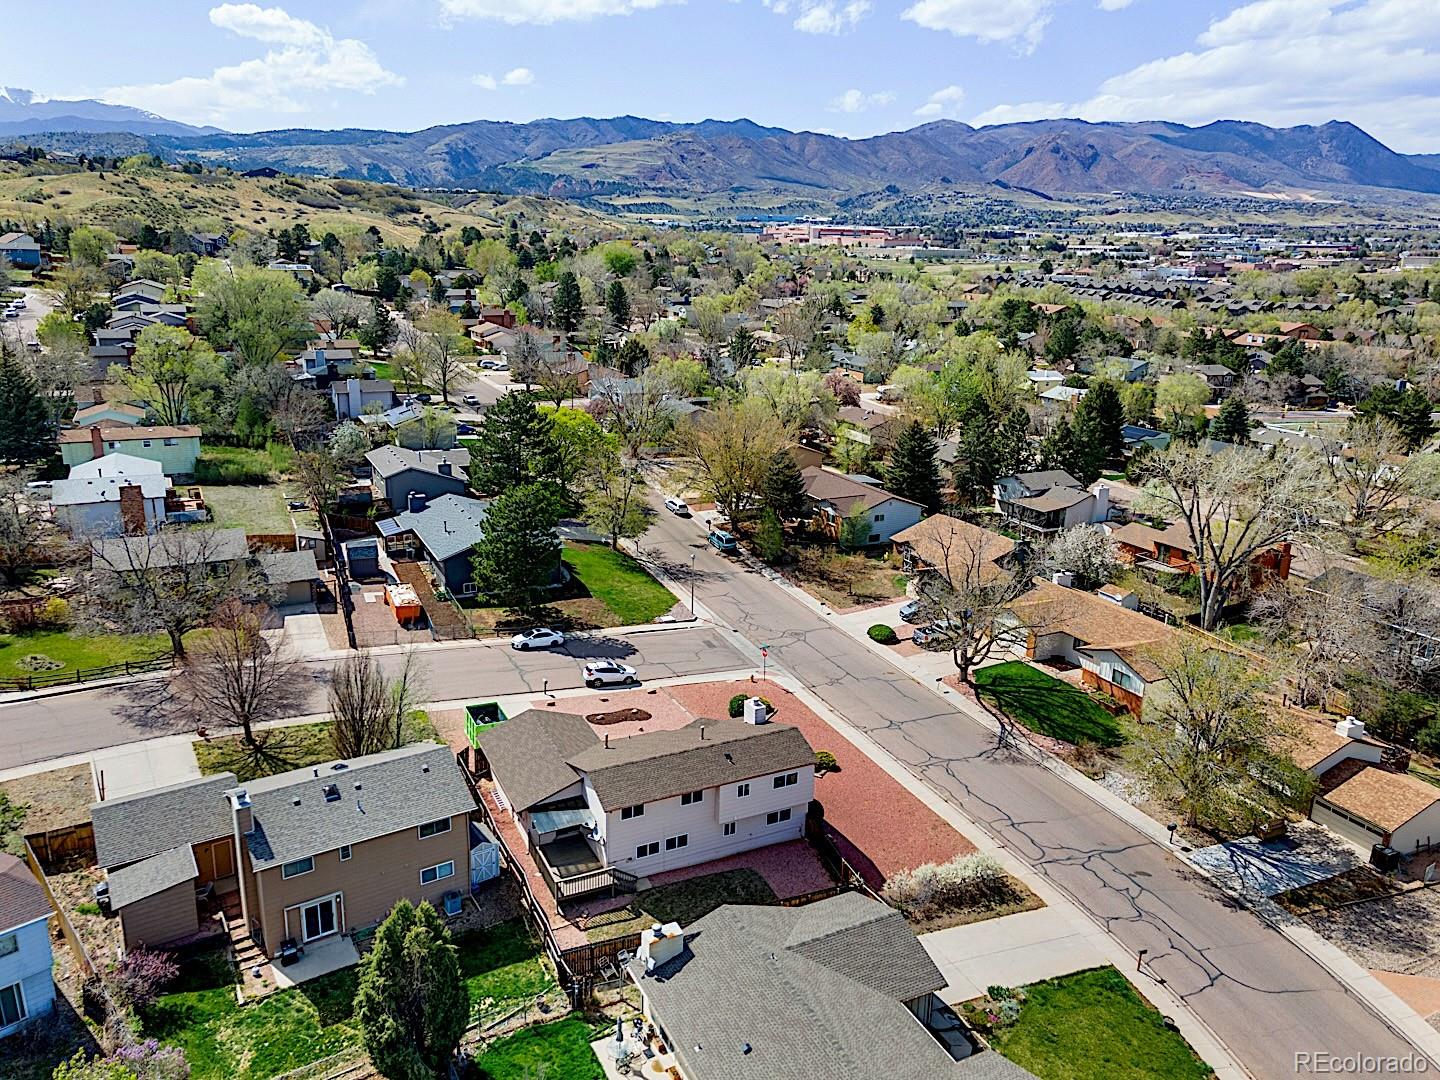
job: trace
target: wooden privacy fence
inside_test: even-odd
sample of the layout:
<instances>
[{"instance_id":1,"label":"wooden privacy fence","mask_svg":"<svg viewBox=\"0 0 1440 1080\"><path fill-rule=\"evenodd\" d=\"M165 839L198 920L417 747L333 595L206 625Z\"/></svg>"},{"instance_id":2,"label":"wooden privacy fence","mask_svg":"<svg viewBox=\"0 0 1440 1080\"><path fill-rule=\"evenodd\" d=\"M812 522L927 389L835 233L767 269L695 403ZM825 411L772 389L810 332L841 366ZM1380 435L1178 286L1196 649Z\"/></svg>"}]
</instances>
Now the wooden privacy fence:
<instances>
[{"instance_id":1,"label":"wooden privacy fence","mask_svg":"<svg viewBox=\"0 0 1440 1080\"><path fill-rule=\"evenodd\" d=\"M173 666L174 660L173 653L149 660L127 661L116 664L70 670L45 671L0 679L0 692L27 691L165 670Z\"/></svg>"},{"instance_id":2,"label":"wooden privacy fence","mask_svg":"<svg viewBox=\"0 0 1440 1080\"><path fill-rule=\"evenodd\" d=\"M78 862L88 866L97 862L93 824L89 821L68 826L25 835L25 840L41 865L50 871L73 865Z\"/></svg>"},{"instance_id":3,"label":"wooden privacy fence","mask_svg":"<svg viewBox=\"0 0 1440 1080\"><path fill-rule=\"evenodd\" d=\"M96 970L82 942L70 921L64 909L55 896L39 859L27 839L25 843L26 857L32 871L41 884L50 903L56 914L57 920L63 935L77 962L87 978L91 978L96 974Z\"/></svg>"}]
</instances>

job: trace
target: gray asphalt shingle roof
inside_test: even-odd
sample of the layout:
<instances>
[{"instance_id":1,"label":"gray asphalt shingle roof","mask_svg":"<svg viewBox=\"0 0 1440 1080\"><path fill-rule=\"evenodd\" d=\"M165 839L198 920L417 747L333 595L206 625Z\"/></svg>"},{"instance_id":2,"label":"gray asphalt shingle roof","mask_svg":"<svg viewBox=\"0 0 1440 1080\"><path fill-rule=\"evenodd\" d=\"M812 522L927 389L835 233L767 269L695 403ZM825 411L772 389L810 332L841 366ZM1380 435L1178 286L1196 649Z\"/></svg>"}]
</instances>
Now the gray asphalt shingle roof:
<instances>
[{"instance_id":1,"label":"gray asphalt shingle roof","mask_svg":"<svg viewBox=\"0 0 1440 1080\"><path fill-rule=\"evenodd\" d=\"M441 451L436 450L416 451L395 445L387 445L370 450L365 457L377 475L386 478L412 470L438 475L452 475L464 480L470 457L469 451L463 448ZM451 474L442 474L441 463L450 463Z\"/></svg>"},{"instance_id":2,"label":"gray asphalt shingle roof","mask_svg":"<svg viewBox=\"0 0 1440 1080\"><path fill-rule=\"evenodd\" d=\"M236 787L232 777L231 788L245 791L251 803L253 830L245 835L252 863L257 871L470 811L476 806L451 749L432 742L421 742L388 752L295 770ZM333 785L339 798L327 799L326 788Z\"/></svg>"},{"instance_id":3,"label":"gray asphalt shingle roof","mask_svg":"<svg viewBox=\"0 0 1440 1080\"><path fill-rule=\"evenodd\" d=\"M528 809L576 782L580 778L566 760L601 741L580 715L530 709L479 735L479 747L489 763L496 781L516 812Z\"/></svg>"},{"instance_id":4,"label":"gray asphalt shingle roof","mask_svg":"<svg viewBox=\"0 0 1440 1080\"><path fill-rule=\"evenodd\" d=\"M198 869L191 847L187 844L164 851L127 866L109 871L107 875L112 906L117 909L154 895L183 882L192 881L198 877Z\"/></svg>"},{"instance_id":5,"label":"gray asphalt shingle roof","mask_svg":"<svg viewBox=\"0 0 1440 1080\"><path fill-rule=\"evenodd\" d=\"M107 868L131 863L179 846L186 846L230 835L233 830L233 816L223 793L237 782L235 775L229 772L190 780L94 804L91 811L98 866Z\"/></svg>"},{"instance_id":6,"label":"gray asphalt shingle roof","mask_svg":"<svg viewBox=\"0 0 1440 1080\"><path fill-rule=\"evenodd\" d=\"M207 536L171 541L169 537L184 535L179 533L162 533L112 538L95 541L92 546L92 567L105 567L122 573L129 569L153 569L168 566L175 562L203 557L209 563L236 562L248 559L249 549L245 530L241 528L197 530L193 533L205 532Z\"/></svg>"},{"instance_id":7,"label":"gray asphalt shingle roof","mask_svg":"<svg viewBox=\"0 0 1440 1080\"><path fill-rule=\"evenodd\" d=\"M390 519L391 530L401 532L413 532L433 559L443 561L472 547L482 539L489 500L472 499L455 494L445 494L428 503L423 510L412 512L407 510Z\"/></svg>"},{"instance_id":8,"label":"gray asphalt shingle roof","mask_svg":"<svg viewBox=\"0 0 1440 1080\"><path fill-rule=\"evenodd\" d=\"M48 916L53 910L43 888L26 862L15 856L7 853L0 853L0 932L5 932Z\"/></svg>"},{"instance_id":9,"label":"gray asphalt shingle roof","mask_svg":"<svg viewBox=\"0 0 1440 1080\"><path fill-rule=\"evenodd\" d=\"M725 905L686 928L686 946L679 956L647 975L637 959L629 969L643 988L656 1023L663 1026L685 1074L712 1080L808 1080L815 1077L887 1077L896 1080L1034 1080L1032 1075L993 1051L982 1051L959 1062L911 1014L895 991L919 997L942 987L945 981L900 914L856 892L798 908Z\"/></svg>"},{"instance_id":10,"label":"gray asphalt shingle roof","mask_svg":"<svg viewBox=\"0 0 1440 1080\"><path fill-rule=\"evenodd\" d=\"M262 552L257 556L260 568L266 580L272 585L283 585L298 582L319 580L320 576L313 549L279 552Z\"/></svg>"}]
</instances>

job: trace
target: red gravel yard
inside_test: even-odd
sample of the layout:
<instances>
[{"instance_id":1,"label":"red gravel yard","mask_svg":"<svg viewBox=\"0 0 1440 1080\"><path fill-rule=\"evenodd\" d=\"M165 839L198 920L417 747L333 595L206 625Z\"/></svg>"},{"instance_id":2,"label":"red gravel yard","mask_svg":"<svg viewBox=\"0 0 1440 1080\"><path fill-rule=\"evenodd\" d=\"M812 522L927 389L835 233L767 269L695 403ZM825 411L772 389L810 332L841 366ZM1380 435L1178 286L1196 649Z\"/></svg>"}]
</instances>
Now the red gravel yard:
<instances>
[{"instance_id":1,"label":"red gravel yard","mask_svg":"<svg viewBox=\"0 0 1440 1080\"><path fill-rule=\"evenodd\" d=\"M677 685L662 689L695 716L725 717L733 694L759 692L777 708L776 722L798 726L815 750L833 753L840 770L817 778L816 797L824 805L826 829L844 856L877 891L891 874L928 862L941 862L976 851L975 846L793 695L772 683L727 682Z\"/></svg>"}]
</instances>

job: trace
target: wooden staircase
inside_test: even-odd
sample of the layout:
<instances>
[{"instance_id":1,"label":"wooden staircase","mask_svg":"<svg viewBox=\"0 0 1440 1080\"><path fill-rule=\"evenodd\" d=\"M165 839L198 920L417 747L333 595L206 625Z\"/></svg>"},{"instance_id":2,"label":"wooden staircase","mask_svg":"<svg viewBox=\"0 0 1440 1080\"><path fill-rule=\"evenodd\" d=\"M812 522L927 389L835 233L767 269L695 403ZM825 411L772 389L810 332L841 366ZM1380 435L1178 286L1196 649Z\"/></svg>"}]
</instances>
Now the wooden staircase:
<instances>
[{"instance_id":1,"label":"wooden staircase","mask_svg":"<svg viewBox=\"0 0 1440 1080\"><path fill-rule=\"evenodd\" d=\"M247 971L256 966L268 963L268 959L252 936L243 916L238 892L231 892L221 898L222 912L227 933L230 939L238 967L243 971Z\"/></svg>"}]
</instances>

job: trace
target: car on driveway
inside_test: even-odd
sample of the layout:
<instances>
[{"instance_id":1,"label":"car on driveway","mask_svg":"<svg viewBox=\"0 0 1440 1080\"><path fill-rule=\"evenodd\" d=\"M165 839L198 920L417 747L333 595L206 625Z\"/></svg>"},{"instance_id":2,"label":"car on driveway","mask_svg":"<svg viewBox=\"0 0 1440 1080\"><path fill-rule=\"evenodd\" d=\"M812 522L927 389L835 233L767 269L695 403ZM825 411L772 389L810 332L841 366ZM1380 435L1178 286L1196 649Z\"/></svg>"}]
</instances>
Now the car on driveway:
<instances>
[{"instance_id":1,"label":"car on driveway","mask_svg":"<svg viewBox=\"0 0 1440 1080\"><path fill-rule=\"evenodd\" d=\"M961 626L951 624L946 621L940 621L917 627L912 634L912 643L923 648L931 649L947 646L953 635L962 631Z\"/></svg>"},{"instance_id":2,"label":"car on driveway","mask_svg":"<svg viewBox=\"0 0 1440 1080\"><path fill-rule=\"evenodd\" d=\"M462 400L463 404L474 407L480 405L480 399L475 393L468 393L462 396Z\"/></svg>"},{"instance_id":3,"label":"car on driveway","mask_svg":"<svg viewBox=\"0 0 1440 1080\"><path fill-rule=\"evenodd\" d=\"M493 371L506 370L507 364L502 360L492 358L481 361L479 367L484 370Z\"/></svg>"},{"instance_id":4,"label":"car on driveway","mask_svg":"<svg viewBox=\"0 0 1440 1080\"><path fill-rule=\"evenodd\" d=\"M537 627L514 635L511 640L512 649L523 651L563 646L566 640L564 633L549 628Z\"/></svg>"},{"instance_id":5,"label":"car on driveway","mask_svg":"<svg viewBox=\"0 0 1440 1080\"><path fill-rule=\"evenodd\" d=\"M735 554L738 550L738 544L735 537L731 533L717 529L712 529L708 534L707 539L711 546L723 554Z\"/></svg>"},{"instance_id":6,"label":"car on driveway","mask_svg":"<svg viewBox=\"0 0 1440 1080\"><path fill-rule=\"evenodd\" d=\"M907 623L917 623L922 616L923 602L918 599L911 599L901 606L898 612L900 619Z\"/></svg>"},{"instance_id":7,"label":"car on driveway","mask_svg":"<svg viewBox=\"0 0 1440 1080\"><path fill-rule=\"evenodd\" d=\"M595 661L585 665L583 670L585 685L593 689L605 686L614 686L639 685L636 669L614 661Z\"/></svg>"},{"instance_id":8,"label":"car on driveway","mask_svg":"<svg viewBox=\"0 0 1440 1080\"><path fill-rule=\"evenodd\" d=\"M664 504L665 508L677 516L684 517L691 517L691 512L688 506L683 500L674 497L665 499Z\"/></svg>"}]
</instances>

